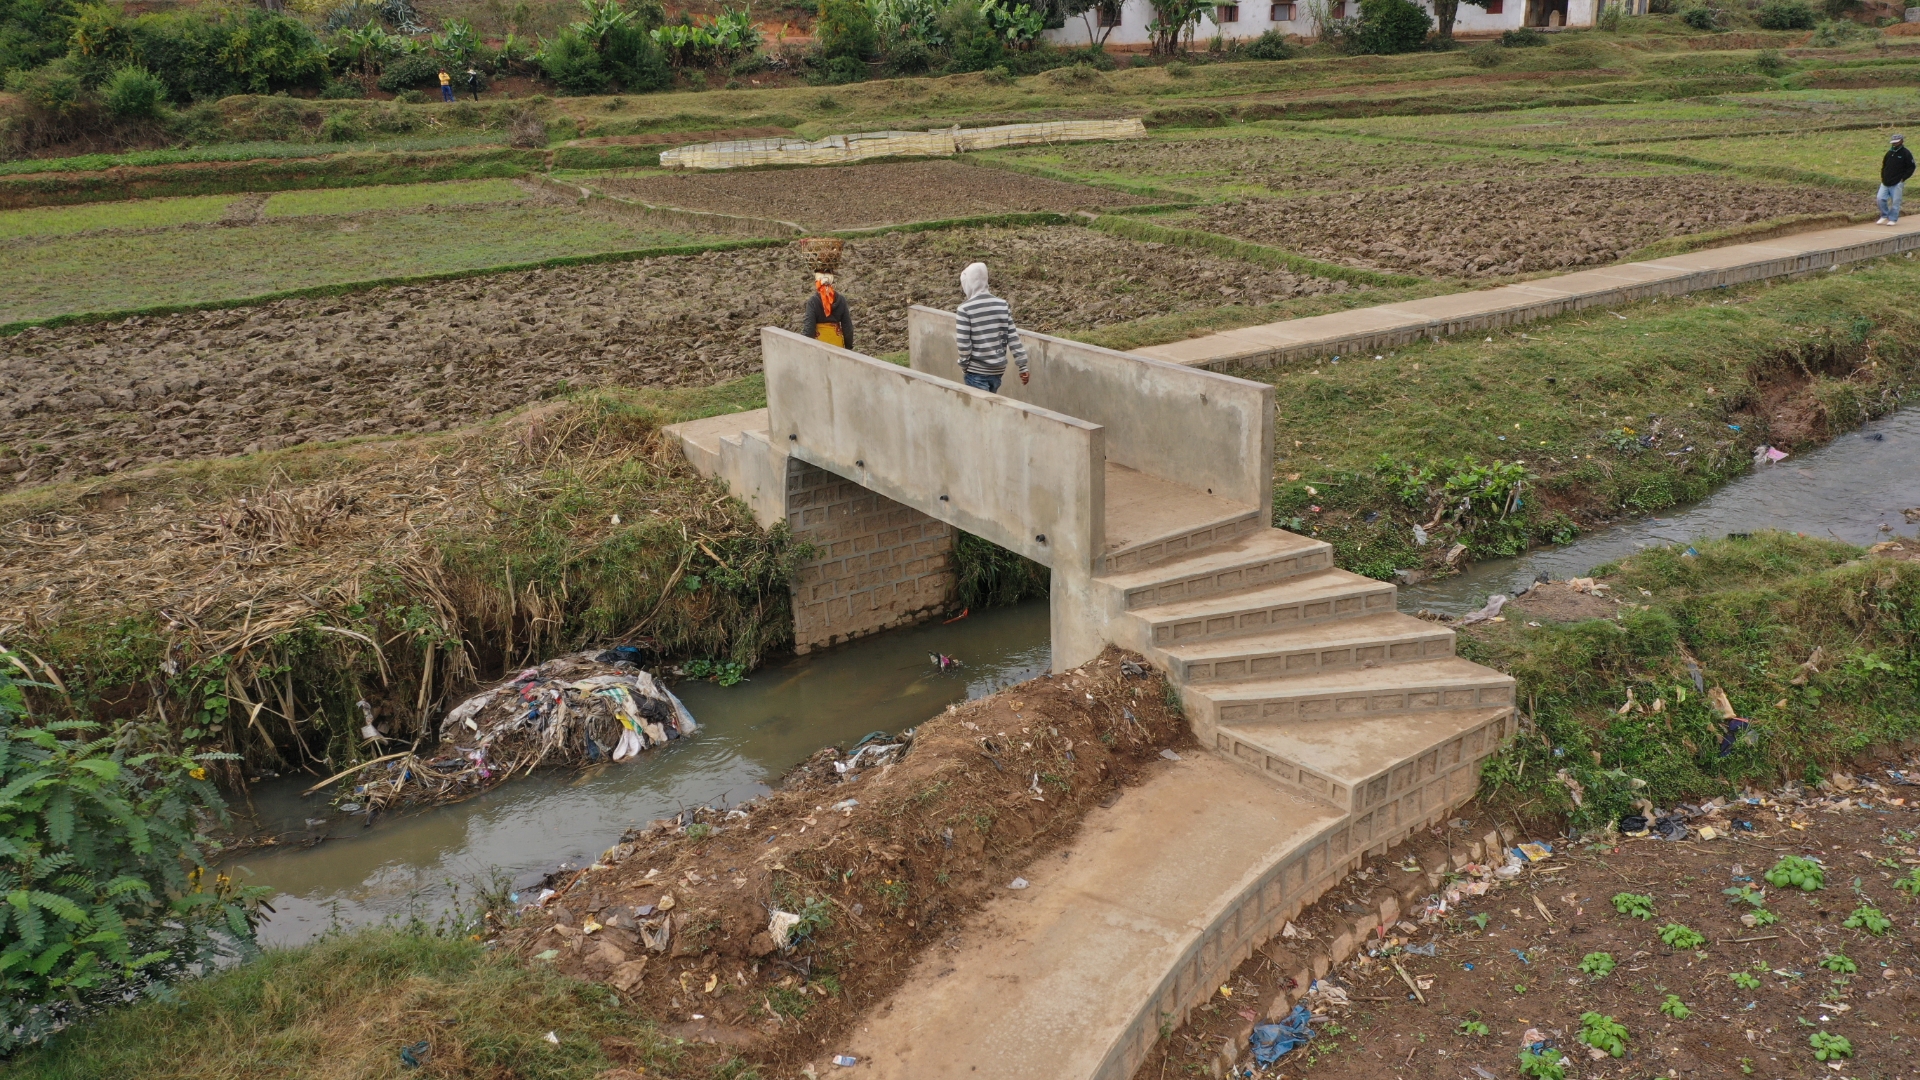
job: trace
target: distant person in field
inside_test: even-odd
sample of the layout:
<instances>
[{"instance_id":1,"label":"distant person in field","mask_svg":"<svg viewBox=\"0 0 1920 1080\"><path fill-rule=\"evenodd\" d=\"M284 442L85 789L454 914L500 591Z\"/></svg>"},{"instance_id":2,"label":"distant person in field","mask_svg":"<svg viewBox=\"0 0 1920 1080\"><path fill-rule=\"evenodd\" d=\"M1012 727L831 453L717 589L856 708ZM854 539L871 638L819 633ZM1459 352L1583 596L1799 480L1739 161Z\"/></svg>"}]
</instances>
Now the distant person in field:
<instances>
[{"instance_id":1,"label":"distant person in field","mask_svg":"<svg viewBox=\"0 0 1920 1080\"><path fill-rule=\"evenodd\" d=\"M1021 383L1026 384L1030 381L1028 357L1020 340L1007 301L988 292L988 267L982 262L973 262L961 272L961 285L965 298L956 311L956 340L958 356L966 385L993 393L998 393L1006 370L1008 353L1017 361Z\"/></svg>"},{"instance_id":2,"label":"distant person in field","mask_svg":"<svg viewBox=\"0 0 1920 1080\"><path fill-rule=\"evenodd\" d=\"M1881 215L1876 224L1891 226L1897 224L1900 215L1905 181L1915 173L1916 165L1913 155L1905 145L1903 136L1896 134L1891 137L1890 147L1883 158L1881 166L1881 182L1877 195L1878 208Z\"/></svg>"},{"instance_id":3,"label":"distant person in field","mask_svg":"<svg viewBox=\"0 0 1920 1080\"><path fill-rule=\"evenodd\" d=\"M455 93L452 86L451 75L445 70L439 70L438 75L443 102L452 102L456 100Z\"/></svg>"},{"instance_id":4,"label":"distant person in field","mask_svg":"<svg viewBox=\"0 0 1920 1080\"><path fill-rule=\"evenodd\" d=\"M480 73L474 67L470 67L466 70L467 84L471 100L477 101L480 94Z\"/></svg>"},{"instance_id":5,"label":"distant person in field","mask_svg":"<svg viewBox=\"0 0 1920 1080\"><path fill-rule=\"evenodd\" d=\"M853 349L853 332L849 306L845 297L837 292L835 275L844 246L840 240L828 238L810 238L799 243L808 259L813 279L813 286L807 299L804 326L808 335L824 343L849 350Z\"/></svg>"}]
</instances>

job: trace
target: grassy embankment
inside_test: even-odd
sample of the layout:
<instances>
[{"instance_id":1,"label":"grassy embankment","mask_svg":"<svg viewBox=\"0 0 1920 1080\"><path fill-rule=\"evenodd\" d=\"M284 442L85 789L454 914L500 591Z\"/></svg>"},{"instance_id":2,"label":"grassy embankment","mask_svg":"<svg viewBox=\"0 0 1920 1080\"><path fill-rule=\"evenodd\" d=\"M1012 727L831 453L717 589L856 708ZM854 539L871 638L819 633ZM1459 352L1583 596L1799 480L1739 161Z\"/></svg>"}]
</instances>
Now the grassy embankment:
<instances>
[{"instance_id":1,"label":"grassy embankment","mask_svg":"<svg viewBox=\"0 0 1920 1080\"><path fill-rule=\"evenodd\" d=\"M1772 533L1701 545L1697 558L1669 549L1644 553L1611 570L1616 591L1637 599L1616 618L1530 627L1518 621L1484 628L1462 643L1462 652L1515 673L1529 721L1518 741L1487 770L1483 796L1517 812L1538 816L1574 810L1560 769L1581 786L1584 803L1576 823L1596 828L1645 797L1660 805L1729 792L1742 783L1806 777L1875 746L1920 733L1920 563L1863 560L1858 548ZM378 930L268 954L265 960L182 987L177 1001L141 1003L84 1023L16 1062L9 1076L73 1080L138 1075L159 1079L277 1074L322 1077L400 1076L399 1047L430 1039L435 1060L426 1075L532 1077L587 1080L616 1065L668 1077L754 1076L736 1061L716 1072L686 1070L672 1040L601 987L571 982L535 964L524 967L424 927ZM1756 734L1719 755L1722 727L1694 687L1688 661L1697 663L1707 686L1722 685ZM1816 646L1825 656L1801 686L1792 681ZM1661 701L1660 712L1619 711L1631 686L1643 710Z\"/></svg>"},{"instance_id":2,"label":"grassy embankment","mask_svg":"<svg viewBox=\"0 0 1920 1080\"><path fill-rule=\"evenodd\" d=\"M768 535L655 435L658 423L741 408L762 393L755 378L715 389L591 393L466 431L395 439L367 439L147 468L102 481L45 486L0 497L0 517L13 531L9 557L35 560L35 581L0 625L9 646L34 652L59 672L71 696L40 704L101 717L159 720L155 737L243 754L248 769L293 769L317 760L338 767L375 754L358 737L357 699L369 700L391 736L411 739L456 694L477 680L592 642L630 641L663 658L702 657L748 665L785 644L792 630L786 581L798 551L783 532Z\"/></svg>"},{"instance_id":3,"label":"grassy embankment","mask_svg":"<svg viewBox=\"0 0 1920 1080\"><path fill-rule=\"evenodd\" d=\"M1276 520L1333 543L1340 566L1381 578L1399 568L1434 564L1456 539L1475 556L1510 555L1535 544L1564 541L1619 515L1649 513L1699 498L1748 469L1752 448L1764 441L1804 449L1908 402L1920 388L1920 326L1908 301L1920 287L1920 263L1901 257L1794 282L1755 285L1570 316L1481 335L1403 347L1389 354L1242 372L1278 388ZM1125 335L1123 330L1084 335L1102 345ZM1415 546L1413 525L1429 526L1430 544Z\"/></svg>"}]
</instances>

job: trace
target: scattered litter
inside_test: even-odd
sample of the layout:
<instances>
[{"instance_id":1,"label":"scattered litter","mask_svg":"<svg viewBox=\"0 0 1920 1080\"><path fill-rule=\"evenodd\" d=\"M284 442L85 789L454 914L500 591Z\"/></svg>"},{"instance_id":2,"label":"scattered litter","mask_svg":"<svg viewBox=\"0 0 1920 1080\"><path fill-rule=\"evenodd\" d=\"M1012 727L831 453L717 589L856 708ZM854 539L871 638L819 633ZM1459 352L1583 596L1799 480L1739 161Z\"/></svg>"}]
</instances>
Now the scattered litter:
<instances>
[{"instance_id":1,"label":"scattered litter","mask_svg":"<svg viewBox=\"0 0 1920 1080\"><path fill-rule=\"evenodd\" d=\"M1169 748L1161 750L1160 756L1168 760L1179 761L1184 760L1178 753Z\"/></svg>"},{"instance_id":2,"label":"scattered litter","mask_svg":"<svg viewBox=\"0 0 1920 1080\"><path fill-rule=\"evenodd\" d=\"M1016 877L1011 881L1007 887L1014 890L1020 890L1028 888L1030 883L1023 877Z\"/></svg>"},{"instance_id":3,"label":"scattered litter","mask_svg":"<svg viewBox=\"0 0 1920 1080\"><path fill-rule=\"evenodd\" d=\"M936 652L928 654L929 661L935 665L940 671L945 672L963 666L961 662L954 658L945 654Z\"/></svg>"},{"instance_id":4,"label":"scattered litter","mask_svg":"<svg viewBox=\"0 0 1920 1080\"><path fill-rule=\"evenodd\" d=\"M1121 663L1121 673L1127 677L1145 677L1148 673L1147 665L1128 659L1123 659Z\"/></svg>"},{"instance_id":5,"label":"scattered litter","mask_svg":"<svg viewBox=\"0 0 1920 1080\"><path fill-rule=\"evenodd\" d=\"M1293 939L1297 938L1311 940L1314 935L1309 931L1302 929L1289 921L1284 924L1281 934L1283 938Z\"/></svg>"},{"instance_id":6,"label":"scattered litter","mask_svg":"<svg viewBox=\"0 0 1920 1080\"><path fill-rule=\"evenodd\" d=\"M1422 526L1415 524L1412 530L1413 538L1417 546L1424 546L1428 543L1429 539L1427 532Z\"/></svg>"},{"instance_id":7,"label":"scattered litter","mask_svg":"<svg viewBox=\"0 0 1920 1080\"><path fill-rule=\"evenodd\" d=\"M1437 942L1429 942L1423 945L1408 945L1403 950L1404 954L1431 957L1437 957Z\"/></svg>"},{"instance_id":8,"label":"scattered litter","mask_svg":"<svg viewBox=\"0 0 1920 1080\"><path fill-rule=\"evenodd\" d=\"M797 914L774 909L770 913L768 932L778 948L784 950L790 947L793 932L802 921L802 917Z\"/></svg>"},{"instance_id":9,"label":"scattered litter","mask_svg":"<svg viewBox=\"0 0 1920 1080\"><path fill-rule=\"evenodd\" d=\"M1540 862L1551 858L1553 851L1551 845L1540 843L1524 843L1512 849L1514 855L1528 862Z\"/></svg>"},{"instance_id":10,"label":"scattered litter","mask_svg":"<svg viewBox=\"0 0 1920 1080\"><path fill-rule=\"evenodd\" d=\"M1753 451L1752 464L1756 467L1765 464L1777 463L1789 456L1787 452L1778 449L1766 444L1761 444Z\"/></svg>"},{"instance_id":11,"label":"scattered litter","mask_svg":"<svg viewBox=\"0 0 1920 1080\"><path fill-rule=\"evenodd\" d=\"M1505 594L1494 594L1489 596L1484 606L1461 617L1458 624L1464 626L1491 620L1496 618L1509 599Z\"/></svg>"},{"instance_id":12,"label":"scattered litter","mask_svg":"<svg viewBox=\"0 0 1920 1080\"><path fill-rule=\"evenodd\" d=\"M429 1041L423 1040L418 1042L402 1047L399 1055L402 1065L408 1068L421 1068L431 1060L431 1045Z\"/></svg>"},{"instance_id":13,"label":"scattered litter","mask_svg":"<svg viewBox=\"0 0 1920 1080\"><path fill-rule=\"evenodd\" d=\"M1284 1019L1278 1022L1254 1026L1249 1038L1249 1046L1254 1062L1261 1068L1271 1066L1282 1056L1313 1037L1311 1026L1312 1014L1305 1005L1296 1005Z\"/></svg>"},{"instance_id":14,"label":"scattered litter","mask_svg":"<svg viewBox=\"0 0 1920 1080\"><path fill-rule=\"evenodd\" d=\"M841 1067L852 1067L858 1064L859 1060L856 1056L845 1054L837 1054L831 1060L832 1064Z\"/></svg>"},{"instance_id":15,"label":"scattered litter","mask_svg":"<svg viewBox=\"0 0 1920 1080\"><path fill-rule=\"evenodd\" d=\"M561 1041L555 1031L551 1030L543 1037L549 1042L555 1045L560 1045Z\"/></svg>"},{"instance_id":16,"label":"scattered litter","mask_svg":"<svg viewBox=\"0 0 1920 1080\"><path fill-rule=\"evenodd\" d=\"M852 808L859 805L859 800L856 798L849 798L833 804L830 809L845 812L850 812Z\"/></svg>"}]
</instances>

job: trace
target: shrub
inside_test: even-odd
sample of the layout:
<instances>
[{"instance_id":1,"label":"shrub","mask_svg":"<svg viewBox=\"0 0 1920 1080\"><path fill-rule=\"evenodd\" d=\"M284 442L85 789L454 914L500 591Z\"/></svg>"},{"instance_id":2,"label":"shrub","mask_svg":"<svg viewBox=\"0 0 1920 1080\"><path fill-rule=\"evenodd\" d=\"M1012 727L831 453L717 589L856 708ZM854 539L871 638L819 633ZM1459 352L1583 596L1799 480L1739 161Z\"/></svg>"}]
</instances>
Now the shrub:
<instances>
[{"instance_id":1,"label":"shrub","mask_svg":"<svg viewBox=\"0 0 1920 1080\"><path fill-rule=\"evenodd\" d=\"M161 986L221 957L252 951L260 900L269 889L236 886L223 873L209 880L195 821L202 813L224 818L224 805L206 774L206 762L166 751L129 755L110 738L90 738L93 722L59 721L30 727L20 683L0 668L0 898L0 1055L44 1037L78 1008L106 1003Z\"/></svg>"},{"instance_id":2,"label":"shrub","mask_svg":"<svg viewBox=\"0 0 1920 1080\"><path fill-rule=\"evenodd\" d=\"M63 58L49 63L31 71L17 71L10 74L6 83L7 90L19 95L30 107L43 112L58 115L68 115L80 109L86 102L85 85L78 72Z\"/></svg>"},{"instance_id":3,"label":"shrub","mask_svg":"<svg viewBox=\"0 0 1920 1080\"><path fill-rule=\"evenodd\" d=\"M1286 34L1276 29L1269 29L1253 40L1239 47L1237 51L1240 57L1251 60L1284 60L1292 58L1297 51Z\"/></svg>"},{"instance_id":4,"label":"shrub","mask_svg":"<svg viewBox=\"0 0 1920 1080\"><path fill-rule=\"evenodd\" d=\"M562 93L568 95L588 95L603 92L610 82L610 75L605 69L601 56L583 36L571 28L566 28L550 40L537 58L540 68Z\"/></svg>"},{"instance_id":5,"label":"shrub","mask_svg":"<svg viewBox=\"0 0 1920 1080\"><path fill-rule=\"evenodd\" d=\"M1789 66L1780 52L1775 49L1763 49L1756 54L1754 65L1757 72L1768 77L1778 77L1785 73L1789 70Z\"/></svg>"},{"instance_id":6,"label":"shrub","mask_svg":"<svg viewBox=\"0 0 1920 1080\"><path fill-rule=\"evenodd\" d=\"M351 142L360 140L366 137L367 129L357 114L347 111L338 111L328 115L320 127L320 137L326 142Z\"/></svg>"},{"instance_id":7,"label":"shrub","mask_svg":"<svg viewBox=\"0 0 1920 1080\"><path fill-rule=\"evenodd\" d=\"M1818 20L1818 16L1813 7L1804 0L1764 0L1755 17L1759 27L1771 30L1789 30L1812 29Z\"/></svg>"},{"instance_id":8,"label":"shrub","mask_svg":"<svg viewBox=\"0 0 1920 1080\"><path fill-rule=\"evenodd\" d=\"M1477 67L1488 68L1498 66L1504 59L1503 51L1500 45L1492 42L1486 42L1474 47L1467 52L1467 57L1470 63Z\"/></svg>"},{"instance_id":9,"label":"shrub","mask_svg":"<svg viewBox=\"0 0 1920 1080\"><path fill-rule=\"evenodd\" d=\"M830 61L841 57L864 61L876 52L878 40L870 9L860 0L823 0L815 27L815 38L823 57ZM977 7L973 13L978 17Z\"/></svg>"},{"instance_id":10,"label":"shrub","mask_svg":"<svg viewBox=\"0 0 1920 1080\"><path fill-rule=\"evenodd\" d=\"M1681 10L1680 15L1683 22L1690 27L1697 30L1710 31L1721 29L1724 25L1724 16L1718 9L1705 5L1691 5Z\"/></svg>"},{"instance_id":11,"label":"shrub","mask_svg":"<svg viewBox=\"0 0 1920 1080\"><path fill-rule=\"evenodd\" d=\"M415 54L398 59L387 65L381 73L376 84L380 90L396 94L407 89L419 89L437 85L441 62L425 54Z\"/></svg>"},{"instance_id":12,"label":"shrub","mask_svg":"<svg viewBox=\"0 0 1920 1080\"><path fill-rule=\"evenodd\" d=\"M350 79L332 80L321 90L320 97L324 100L340 100L359 99L365 96L364 88L358 83Z\"/></svg>"},{"instance_id":13,"label":"shrub","mask_svg":"<svg viewBox=\"0 0 1920 1080\"><path fill-rule=\"evenodd\" d=\"M401 104L424 104L430 99L422 89L407 89L395 95L394 101ZM410 131L414 129L415 125L409 121L398 127L389 129L395 131Z\"/></svg>"},{"instance_id":14,"label":"shrub","mask_svg":"<svg viewBox=\"0 0 1920 1080\"><path fill-rule=\"evenodd\" d=\"M1432 28L1432 17L1425 9L1409 0L1361 0L1358 24L1351 38L1351 51L1365 54L1394 54L1415 51L1424 47Z\"/></svg>"},{"instance_id":15,"label":"shrub","mask_svg":"<svg viewBox=\"0 0 1920 1080\"><path fill-rule=\"evenodd\" d=\"M101 97L110 112L117 116L130 119L151 118L158 115L167 92L166 84L144 66L132 65L116 70L101 88Z\"/></svg>"},{"instance_id":16,"label":"shrub","mask_svg":"<svg viewBox=\"0 0 1920 1080\"><path fill-rule=\"evenodd\" d=\"M671 85L672 73L665 54L647 31L631 24L610 29L603 38L600 54L603 66L613 81L627 92L641 93L665 89Z\"/></svg>"},{"instance_id":17,"label":"shrub","mask_svg":"<svg viewBox=\"0 0 1920 1080\"><path fill-rule=\"evenodd\" d=\"M514 116L509 128L509 146L521 149L543 149L548 141L546 123L533 109L525 109Z\"/></svg>"},{"instance_id":18,"label":"shrub","mask_svg":"<svg viewBox=\"0 0 1920 1080\"><path fill-rule=\"evenodd\" d=\"M1550 43L1548 36L1534 29L1524 27L1519 29L1504 31L1498 41L1501 46L1511 48L1544 46Z\"/></svg>"}]
</instances>

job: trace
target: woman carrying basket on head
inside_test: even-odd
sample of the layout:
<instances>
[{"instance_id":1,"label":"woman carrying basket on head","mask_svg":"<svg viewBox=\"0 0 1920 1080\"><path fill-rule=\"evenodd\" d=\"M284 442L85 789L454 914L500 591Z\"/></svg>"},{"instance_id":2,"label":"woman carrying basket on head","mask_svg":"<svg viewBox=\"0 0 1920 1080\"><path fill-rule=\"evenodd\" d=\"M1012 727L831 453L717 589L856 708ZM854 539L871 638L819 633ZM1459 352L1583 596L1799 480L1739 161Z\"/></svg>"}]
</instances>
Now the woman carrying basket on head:
<instances>
[{"instance_id":1,"label":"woman carrying basket on head","mask_svg":"<svg viewBox=\"0 0 1920 1080\"><path fill-rule=\"evenodd\" d=\"M806 238L798 243L808 257L813 276L813 288L806 305L805 331L809 336L834 346L853 349L853 334L850 314L846 300L836 292L834 274L842 252L843 241L831 238Z\"/></svg>"}]
</instances>

